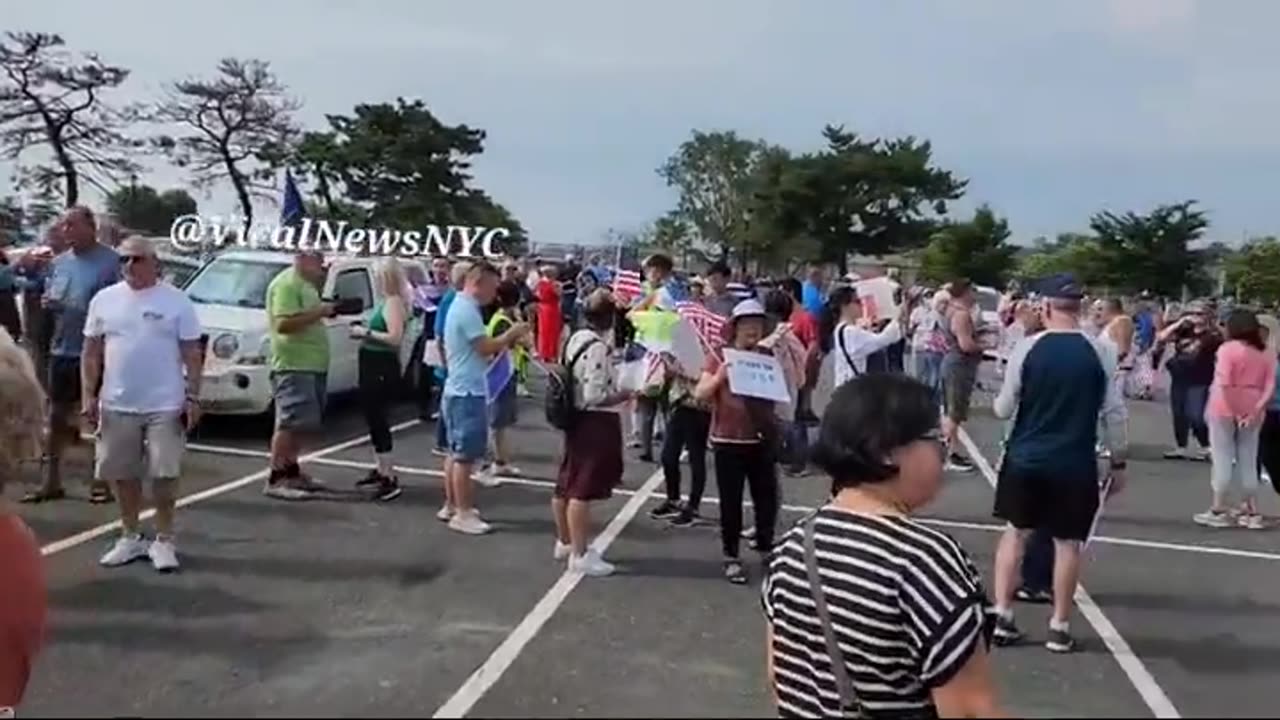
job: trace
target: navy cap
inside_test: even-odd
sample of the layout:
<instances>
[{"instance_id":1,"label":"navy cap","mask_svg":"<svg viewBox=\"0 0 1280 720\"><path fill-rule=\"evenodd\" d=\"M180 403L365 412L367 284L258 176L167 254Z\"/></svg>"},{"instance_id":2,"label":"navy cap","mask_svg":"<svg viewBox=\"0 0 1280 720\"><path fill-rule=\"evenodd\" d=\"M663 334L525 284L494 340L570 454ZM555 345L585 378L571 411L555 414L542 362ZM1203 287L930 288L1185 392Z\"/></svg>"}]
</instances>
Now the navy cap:
<instances>
[{"instance_id":1,"label":"navy cap","mask_svg":"<svg viewBox=\"0 0 1280 720\"><path fill-rule=\"evenodd\" d=\"M1044 297L1054 299L1077 300L1082 299L1084 295L1083 289L1071 273L1062 273L1043 278L1035 284L1035 293Z\"/></svg>"}]
</instances>

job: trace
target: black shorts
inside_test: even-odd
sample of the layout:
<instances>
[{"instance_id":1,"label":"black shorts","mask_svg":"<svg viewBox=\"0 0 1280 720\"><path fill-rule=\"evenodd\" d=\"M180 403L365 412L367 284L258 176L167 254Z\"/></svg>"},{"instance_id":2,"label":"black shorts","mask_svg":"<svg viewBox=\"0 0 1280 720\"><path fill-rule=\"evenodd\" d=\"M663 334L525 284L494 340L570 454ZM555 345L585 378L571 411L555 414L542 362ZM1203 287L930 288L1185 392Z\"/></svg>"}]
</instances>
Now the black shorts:
<instances>
[{"instance_id":1,"label":"black shorts","mask_svg":"<svg viewBox=\"0 0 1280 720\"><path fill-rule=\"evenodd\" d=\"M82 390L81 385L81 370L79 357L70 357L54 356L49 359L48 370L48 390L51 403L58 405L68 405L77 406L81 401Z\"/></svg>"},{"instance_id":2,"label":"black shorts","mask_svg":"<svg viewBox=\"0 0 1280 720\"><path fill-rule=\"evenodd\" d=\"M1005 465L1001 469L996 491L994 515L1021 530L1045 529L1054 539L1082 541L1087 540L1100 504L1100 490L1096 474L1064 478L1042 472L1021 470Z\"/></svg>"}]
</instances>

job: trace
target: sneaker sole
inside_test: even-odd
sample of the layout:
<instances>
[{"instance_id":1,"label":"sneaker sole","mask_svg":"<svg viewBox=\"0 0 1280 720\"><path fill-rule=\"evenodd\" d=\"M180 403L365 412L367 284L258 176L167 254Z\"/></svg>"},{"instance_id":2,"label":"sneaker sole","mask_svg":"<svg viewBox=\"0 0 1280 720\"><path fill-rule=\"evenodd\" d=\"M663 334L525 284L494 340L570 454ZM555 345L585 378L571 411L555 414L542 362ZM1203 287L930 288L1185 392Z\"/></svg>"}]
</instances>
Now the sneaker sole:
<instances>
[{"instance_id":1,"label":"sneaker sole","mask_svg":"<svg viewBox=\"0 0 1280 720\"><path fill-rule=\"evenodd\" d=\"M387 493L380 494L375 498L381 502L388 502L396 499L401 496L403 491L401 487Z\"/></svg>"},{"instance_id":2,"label":"sneaker sole","mask_svg":"<svg viewBox=\"0 0 1280 720\"><path fill-rule=\"evenodd\" d=\"M106 568L118 568L127 566L146 559L149 559L145 553L121 562L109 563L99 560L99 566Z\"/></svg>"},{"instance_id":3,"label":"sneaker sole","mask_svg":"<svg viewBox=\"0 0 1280 720\"><path fill-rule=\"evenodd\" d=\"M1045 647L1050 652L1056 654L1069 654L1074 653L1076 648L1075 645L1064 645L1053 643L1046 643Z\"/></svg>"},{"instance_id":4,"label":"sneaker sole","mask_svg":"<svg viewBox=\"0 0 1280 720\"><path fill-rule=\"evenodd\" d=\"M1023 640L1023 636L1021 634L1014 636L1002 634L998 632L994 634L993 639L994 644L1001 647L1010 647L1018 644Z\"/></svg>"}]
</instances>

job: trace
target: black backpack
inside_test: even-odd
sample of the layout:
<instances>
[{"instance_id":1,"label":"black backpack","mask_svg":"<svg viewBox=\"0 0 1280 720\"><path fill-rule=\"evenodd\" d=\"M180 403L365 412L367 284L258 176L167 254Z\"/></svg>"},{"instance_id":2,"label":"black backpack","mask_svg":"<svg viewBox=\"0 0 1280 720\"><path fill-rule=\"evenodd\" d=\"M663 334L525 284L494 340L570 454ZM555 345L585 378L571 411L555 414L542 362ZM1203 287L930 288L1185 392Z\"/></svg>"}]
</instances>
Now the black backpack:
<instances>
[{"instance_id":1,"label":"black backpack","mask_svg":"<svg viewBox=\"0 0 1280 720\"><path fill-rule=\"evenodd\" d=\"M551 426L562 431L568 431L572 426L578 412L574 402L574 384L573 367L589 348L601 341L597 338L592 338L579 349L566 364L556 365L548 367L548 380L545 409L547 419Z\"/></svg>"}]
</instances>

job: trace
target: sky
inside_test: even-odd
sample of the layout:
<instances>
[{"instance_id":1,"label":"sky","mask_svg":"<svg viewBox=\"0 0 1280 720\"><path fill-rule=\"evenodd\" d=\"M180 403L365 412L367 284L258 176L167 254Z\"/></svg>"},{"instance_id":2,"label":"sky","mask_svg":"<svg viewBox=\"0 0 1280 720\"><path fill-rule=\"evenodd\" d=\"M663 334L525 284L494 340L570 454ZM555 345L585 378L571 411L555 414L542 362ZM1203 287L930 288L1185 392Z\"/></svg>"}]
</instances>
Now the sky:
<instances>
[{"instance_id":1,"label":"sky","mask_svg":"<svg viewBox=\"0 0 1280 720\"><path fill-rule=\"evenodd\" d=\"M675 205L676 197L654 171L694 129L729 129L801 151L818 148L824 124L840 124L865 136L911 135L932 140L938 163L971 181L961 214L984 202L1009 219L1017 242L1086 228L1089 215L1101 209L1146 211L1160 203L1197 199L1210 214L1212 238L1234 243L1246 236L1280 232L1273 195L1280 184L1280 95L1274 88L1280 65L1280 3L1273 0L691 0L377 0L232 0L160 3L149 0L47 0L7 4L0 29L59 32L73 49L97 51L106 61L133 69L114 101L154 100L168 81L211 74L220 57L264 58L304 106L297 117L304 127L322 129L325 113L348 113L356 103L421 98L442 121L481 127L489 134L484 154L474 163L475 182L514 212L536 242L594 243L610 229L637 230ZM188 186L181 172L160 162L140 179L161 188ZM226 214L235 207L226 187L200 198L202 213ZM9 190L11 167L0 165L0 195Z\"/></svg>"}]
</instances>

